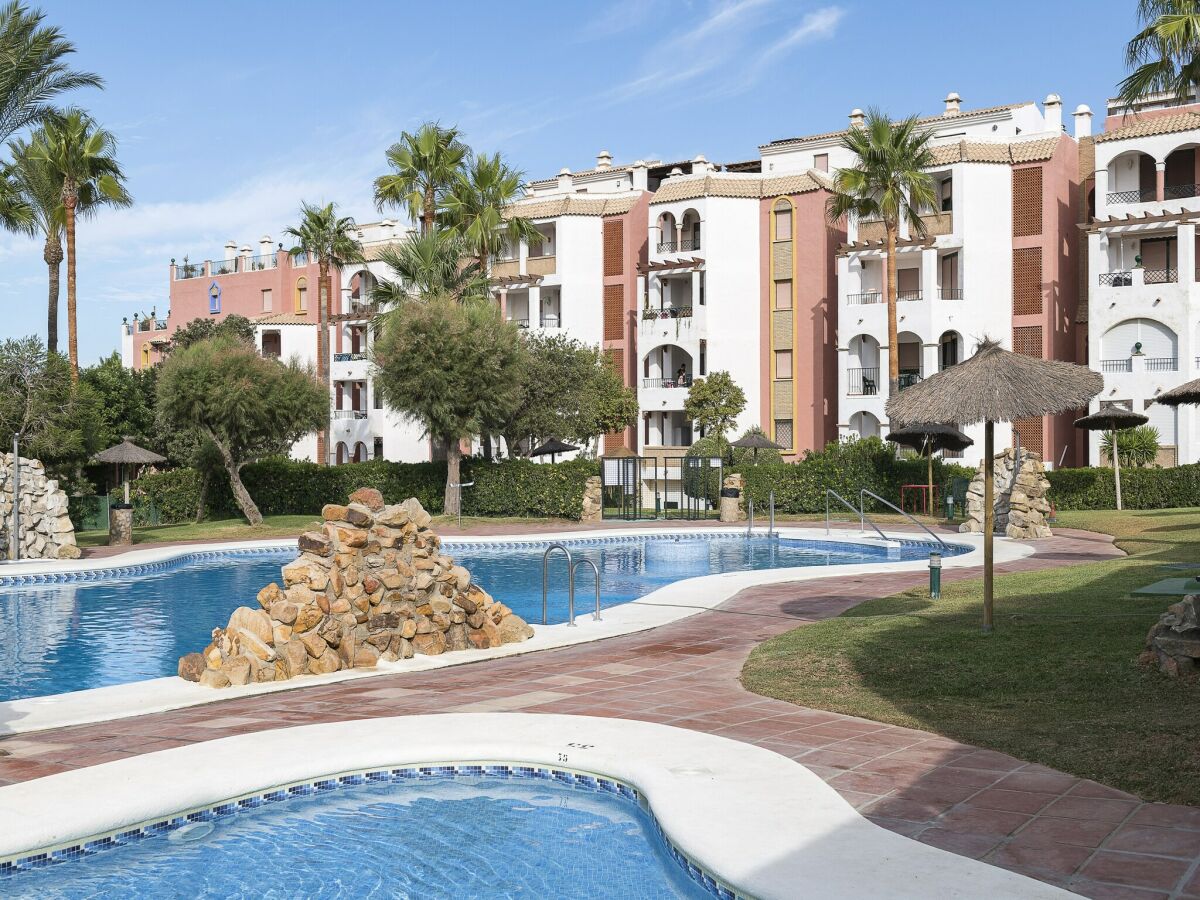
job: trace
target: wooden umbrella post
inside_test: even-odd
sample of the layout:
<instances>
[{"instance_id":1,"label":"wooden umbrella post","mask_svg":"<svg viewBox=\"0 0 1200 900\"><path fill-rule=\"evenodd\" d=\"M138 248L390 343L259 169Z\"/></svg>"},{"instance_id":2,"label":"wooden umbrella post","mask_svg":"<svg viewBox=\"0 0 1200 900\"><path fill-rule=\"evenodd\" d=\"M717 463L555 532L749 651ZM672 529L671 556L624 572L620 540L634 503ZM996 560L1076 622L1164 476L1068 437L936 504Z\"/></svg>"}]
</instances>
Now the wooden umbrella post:
<instances>
[{"instance_id":1,"label":"wooden umbrella post","mask_svg":"<svg viewBox=\"0 0 1200 900\"><path fill-rule=\"evenodd\" d=\"M928 488L927 502L928 504L928 511L931 516L936 516L936 510L934 502L933 487L933 478L932 461L933 445L932 438L927 438L926 442L927 464Z\"/></svg>"},{"instance_id":2,"label":"wooden umbrella post","mask_svg":"<svg viewBox=\"0 0 1200 900\"><path fill-rule=\"evenodd\" d=\"M985 423L984 456L984 504L983 527L984 562L983 585L984 633L991 633L993 629L993 543L994 519L994 423L990 420Z\"/></svg>"},{"instance_id":3,"label":"wooden umbrella post","mask_svg":"<svg viewBox=\"0 0 1200 900\"><path fill-rule=\"evenodd\" d=\"M1111 432L1112 436L1112 451L1114 471L1116 507L1118 511L1122 511L1122 500L1118 442L1117 429L1114 427Z\"/></svg>"}]
</instances>

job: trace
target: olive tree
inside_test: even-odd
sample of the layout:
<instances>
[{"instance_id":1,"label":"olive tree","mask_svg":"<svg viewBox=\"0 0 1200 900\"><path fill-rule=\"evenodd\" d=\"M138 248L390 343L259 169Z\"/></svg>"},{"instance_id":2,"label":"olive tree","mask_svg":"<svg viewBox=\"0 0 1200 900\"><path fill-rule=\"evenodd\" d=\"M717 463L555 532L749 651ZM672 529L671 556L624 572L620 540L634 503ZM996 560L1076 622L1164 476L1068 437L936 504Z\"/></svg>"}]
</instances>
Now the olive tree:
<instances>
[{"instance_id":1,"label":"olive tree","mask_svg":"<svg viewBox=\"0 0 1200 900\"><path fill-rule=\"evenodd\" d=\"M372 349L373 376L387 406L421 426L430 437L445 446L447 465L444 511L449 516L460 512L461 442L486 431L497 431L519 402L523 362L519 333L516 326L503 320L496 305L485 302L460 303L448 296L434 296L403 301L379 319L378 333Z\"/></svg>"},{"instance_id":2,"label":"olive tree","mask_svg":"<svg viewBox=\"0 0 1200 900\"><path fill-rule=\"evenodd\" d=\"M171 353L162 366L158 384L157 417L164 429L196 429L214 445L229 478L234 497L250 525L260 524L263 516L239 477L242 467L257 458L274 453L324 426L329 414L329 395L311 371L293 362L287 364L260 356L250 345L226 335L204 339Z\"/></svg>"}]
</instances>

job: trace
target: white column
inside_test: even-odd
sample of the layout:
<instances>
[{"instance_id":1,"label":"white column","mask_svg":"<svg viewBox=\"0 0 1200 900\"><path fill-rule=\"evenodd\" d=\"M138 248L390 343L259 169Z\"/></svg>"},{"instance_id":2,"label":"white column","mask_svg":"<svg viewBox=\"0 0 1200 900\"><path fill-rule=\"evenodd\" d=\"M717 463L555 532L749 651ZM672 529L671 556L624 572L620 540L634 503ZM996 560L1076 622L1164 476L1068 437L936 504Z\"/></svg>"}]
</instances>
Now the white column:
<instances>
[{"instance_id":1,"label":"white column","mask_svg":"<svg viewBox=\"0 0 1200 900\"><path fill-rule=\"evenodd\" d=\"M1195 281L1196 262L1195 255L1195 238L1196 228L1195 223L1181 223L1177 228L1178 278L1179 283L1188 285L1190 295L1190 287Z\"/></svg>"},{"instance_id":2,"label":"white column","mask_svg":"<svg viewBox=\"0 0 1200 900\"><path fill-rule=\"evenodd\" d=\"M931 343L926 343L922 345L922 377L927 378L931 375L939 370L939 358L938 360L939 344L935 341Z\"/></svg>"},{"instance_id":3,"label":"white column","mask_svg":"<svg viewBox=\"0 0 1200 900\"><path fill-rule=\"evenodd\" d=\"M519 242L518 253L518 272L523 275L527 274L527 263L529 255L528 250L529 250L527 242L523 239Z\"/></svg>"},{"instance_id":4,"label":"white column","mask_svg":"<svg viewBox=\"0 0 1200 900\"><path fill-rule=\"evenodd\" d=\"M938 260L938 253L936 248L926 248L921 251L921 283L922 297L924 300L939 299L937 270Z\"/></svg>"},{"instance_id":5,"label":"white column","mask_svg":"<svg viewBox=\"0 0 1200 900\"><path fill-rule=\"evenodd\" d=\"M528 301L527 301L529 325L530 328L537 328L541 326L541 289L539 285L531 285L528 290Z\"/></svg>"},{"instance_id":6,"label":"white column","mask_svg":"<svg viewBox=\"0 0 1200 900\"><path fill-rule=\"evenodd\" d=\"M700 286L702 276L700 271L696 270L691 273L691 291L692 297L693 315L695 315L695 308L699 306L700 302L701 290Z\"/></svg>"}]
</instances>

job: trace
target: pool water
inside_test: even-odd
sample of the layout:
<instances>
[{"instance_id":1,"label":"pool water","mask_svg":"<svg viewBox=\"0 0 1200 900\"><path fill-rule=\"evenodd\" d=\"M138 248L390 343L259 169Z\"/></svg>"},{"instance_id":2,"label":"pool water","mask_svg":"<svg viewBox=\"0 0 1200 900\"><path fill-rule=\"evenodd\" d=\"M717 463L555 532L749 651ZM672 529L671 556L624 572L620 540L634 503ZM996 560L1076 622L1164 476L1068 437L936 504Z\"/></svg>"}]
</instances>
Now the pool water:
<instances>
[{"instance_id":1,"label":"pool water","mask_svg":"<svg viewBox=\"0 0 1200 900\"><path fill-rule=\"evenodd\" d=\"M206 647L214 627L223 626L236 606L256 606L256 593L267 583L280 580L280 568L297 555L292 551L194 558L150 574L73 583L0 588L0 701L122 684L175 674L180 656ZM600 570L602 605L607 607L634 600L679 579L725 572L925 559L932 545L908 541L890 555L884 547L850 543L723 535L612 538L569 542L574 558L590 558ZM446 542L444 550L472 572L473 580L532 624L541 623L542 556L547 544L534 542L474 544ZM556 552L550 564L549 622L565 622L567 617L566 559ZM576 614L583 617L594 605L594 580L590 568L582 567L577 575Z\"/></svg>"},{"instance_id":2,"label":"pool water","mask_svg":"<svg viewBox=\"0 0 1200 900\"><path fill-rule=\"evenodd\" d=\"M549 780L482 775L437 777L332 788L329 792L295 797L199 822L47 866L21 870L0 879L0 895L11 898L187 897L192 898L541 898L711 898L673 857L648 814L630 796Z\"/></svg>"}]
</instances>

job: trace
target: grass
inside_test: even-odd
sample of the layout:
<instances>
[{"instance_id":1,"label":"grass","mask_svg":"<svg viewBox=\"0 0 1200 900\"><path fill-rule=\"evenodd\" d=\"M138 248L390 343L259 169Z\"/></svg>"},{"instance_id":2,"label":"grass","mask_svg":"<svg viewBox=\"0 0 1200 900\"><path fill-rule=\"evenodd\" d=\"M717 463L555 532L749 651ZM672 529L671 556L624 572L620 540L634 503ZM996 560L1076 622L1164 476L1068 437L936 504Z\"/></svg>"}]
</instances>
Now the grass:
<instances>
[{"instance_id":1,"label":"grass","mask_svg":"<svg viewBox=\"0 0 1200 900\"><path fill-rule=\"evenodd\" d=\"M257 526L251 526L242 518L223 519L183 524L135 527L133 531L134 544L146 544L195 540L211 540L216 541L257 539L296 536L314 524L314 517L309 515L280 515L264 517L263 523ZM76 532L77 543L82 547L95 547L106 546L108 542L108 531Z\"/></svg>"},{"instance_id":2,"label":"grass","mask_svg":"<svg viewBox=\"0 0 1200 900\"><path fill-rule=\"evenodd\" d=\"M1171 679L1137 662L1148 630L1172 599L1166 596L1130 596L1130 591L1160 578L1183 575L1164 564L1200 560L1200 508L1152 511L1060 512L1058 524L1112 534L1129 558L996 577L996 632L981 634L981 580L947 585L940 601L932 602L922 588L863 603L838 617L783 633L756 648L742 671L743 683L752 691L795 703L934 732L1105 783L1153 800L1200 805L1200 756L1196 749L1200 683Z\"/></svg>"}]
</instances>

